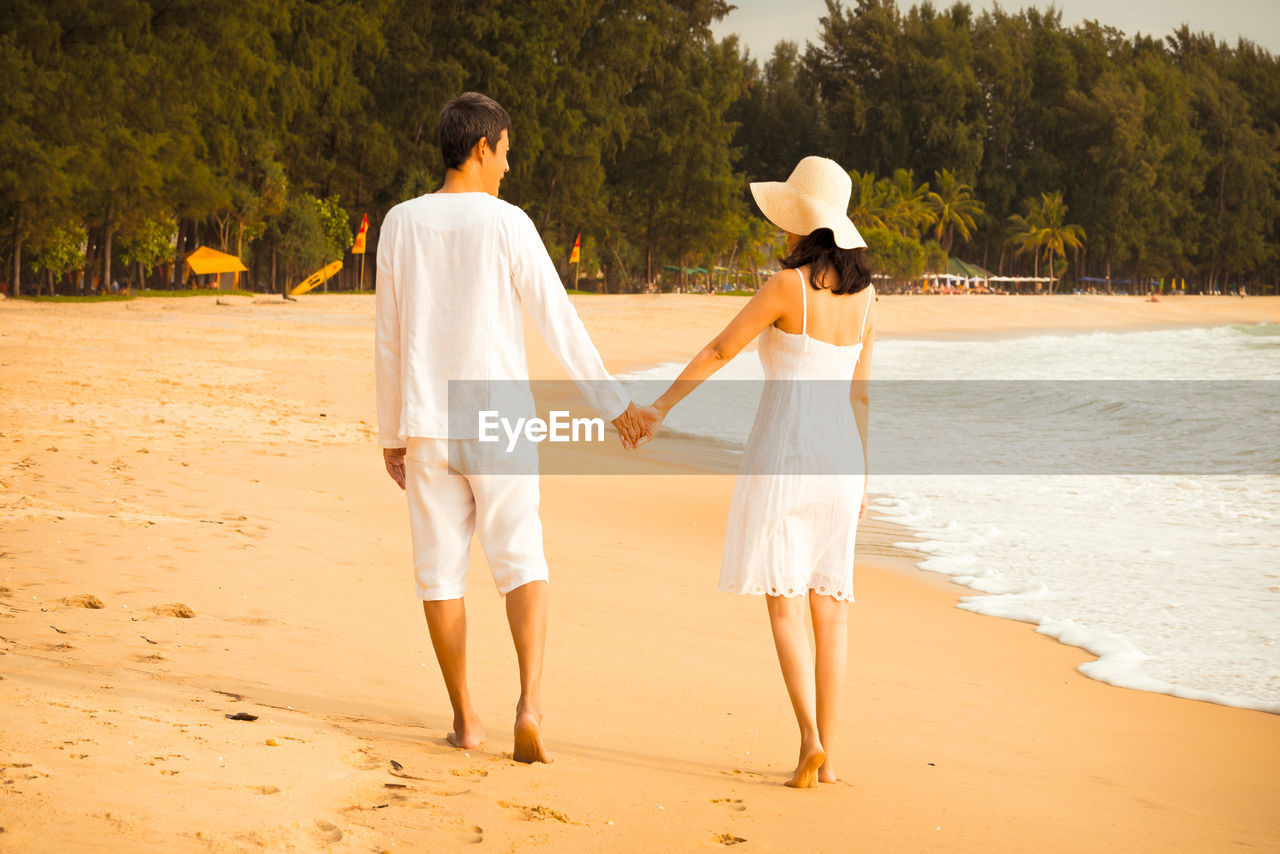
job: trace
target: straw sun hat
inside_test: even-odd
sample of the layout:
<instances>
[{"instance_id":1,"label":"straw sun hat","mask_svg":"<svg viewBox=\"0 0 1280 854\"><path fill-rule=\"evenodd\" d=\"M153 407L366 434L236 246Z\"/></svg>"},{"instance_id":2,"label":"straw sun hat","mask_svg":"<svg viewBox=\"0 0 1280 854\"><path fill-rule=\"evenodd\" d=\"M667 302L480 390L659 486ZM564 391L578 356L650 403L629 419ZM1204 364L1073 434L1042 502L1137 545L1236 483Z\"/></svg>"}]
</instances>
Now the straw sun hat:
<instances>
[{"instance_id":1,"label":"straw sun hat","mask_svg":"<svg viewBox=\"0 0 1280 854\"><path fill-rule=\"evenodd\" d=\"M802 159L785 182L755 182L750 184L750 190L760 209L771 222L789 233L805 236L820 228L831 228L837 246L846 249L856 249L867 245L847 214L852 188L851 177L835 161L817 156L809 156Z\"/></svg>"}]
</instances>

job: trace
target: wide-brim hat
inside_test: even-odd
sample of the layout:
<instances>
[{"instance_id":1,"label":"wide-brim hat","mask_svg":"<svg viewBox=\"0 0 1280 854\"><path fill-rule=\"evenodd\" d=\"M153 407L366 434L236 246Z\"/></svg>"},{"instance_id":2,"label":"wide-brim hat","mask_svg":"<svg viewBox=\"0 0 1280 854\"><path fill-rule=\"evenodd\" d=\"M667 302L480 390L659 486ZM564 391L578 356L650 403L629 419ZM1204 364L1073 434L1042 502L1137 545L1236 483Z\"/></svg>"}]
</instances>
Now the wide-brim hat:
<instances>
[{"instance_id":1,"label":"wide-brim hat","mask_svg":"<svg viewBox=\"0 0 1280 854\"><path fill-rule=\"evenodd\" d=\"M862 248L868 245L847 215L852 189L852 179L837 163L827 158L809 156L802 159L785 182L752 182L749 187L757 204L768 220L789 233L805 236L820 228L831 228L837 246L846 249Z\"/></svg>"}]
</instances>

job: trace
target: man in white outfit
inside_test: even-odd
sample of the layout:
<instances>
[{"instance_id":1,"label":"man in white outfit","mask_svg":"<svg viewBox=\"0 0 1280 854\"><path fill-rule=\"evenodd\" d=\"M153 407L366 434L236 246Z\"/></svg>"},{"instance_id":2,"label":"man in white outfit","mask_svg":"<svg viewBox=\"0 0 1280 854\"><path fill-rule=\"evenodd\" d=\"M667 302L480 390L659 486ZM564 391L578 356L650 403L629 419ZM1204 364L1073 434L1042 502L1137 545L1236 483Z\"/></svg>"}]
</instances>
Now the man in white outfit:
<instances>
[{"instance_id":1,"label":"man in white outfit","mask_svg":"<svg viewBox=\"0 0 1280 854\"><path fill-rule=\"evenodd\" d=\"M453 711L453 729L447 739L458 748L471 749L483 742L483 730L471 703L466 676L465 576L472 533L478 534L506 609L519 663L520 695L516 711L513 758L523 762L550 762L541 739L541 676L547 614L547 565L543 554L536 466L529 468L527 456L502 462L478 444L476 428L449 422L449 381L492 382L518 388L531 405L523 337L522 308L529 311L545 341L593 407L616 427L623 445L631 449L647 432L637 410L608 372L572 306L533 223L521 209L496 198L507 167L511 121L502 107L482 94L464 92L441 111L439 137L447 172L442 190L394 206L383 221L378 243L376 293L376 369L379 439L388 473L406 492L410 512L416 585Z\"/></svg>"}]
</instances>

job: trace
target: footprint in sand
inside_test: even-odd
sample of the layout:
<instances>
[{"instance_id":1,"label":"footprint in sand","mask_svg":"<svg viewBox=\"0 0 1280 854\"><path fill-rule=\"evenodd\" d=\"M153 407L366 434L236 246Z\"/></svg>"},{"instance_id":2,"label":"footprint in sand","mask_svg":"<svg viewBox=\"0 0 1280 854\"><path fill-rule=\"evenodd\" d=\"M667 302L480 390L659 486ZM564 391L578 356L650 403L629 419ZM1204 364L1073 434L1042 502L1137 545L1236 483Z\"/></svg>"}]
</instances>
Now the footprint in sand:
<instances>
[{"instance_id":1,"label":"footprint in sand","mask_svg":"<svg viewBox=\"0 0 1280 854\"><path fill-rule=\"evenodd\" d=\"M463 789L455 790L429 789L430 794L439 797L454 797L467 794L472 791L469 787Z\"/></svg>"},{"instance_id":2,"label":"footprint in sand","mask_svg":"<svg viewBox=\"0 0 1280 854\"><path fill-rule=\"evenodd\" d=\"M91 594L82 594L64 598L61 602L65 605L73 607L80 607L90 609L100 609L104 608L104 603L97 597Z\"/></svg>"},{"instance_id":3,"label":"footprint in sand","mask_svg":"<svg viewBox=\"0 0 1280 854\"><path fill-rule=\"evenodd\" d=\"M509 803L504 801L497 801L499 806L507 809L520 810L523 814L523 818L527 821L545 821L549 820L567 824L576 824L563 813L552 808L542 805L529 806Z\"/></svg>"},{"instance_id":4,"label":"footprint in sand","mask_svg":"<svg viewBox=\"0 0 1280 854\"><path fill-rule=\"evenodd\" d=\"M736 836L730 833L722 833L714 836L715 841L723 845L730 846L746 842L747 840L744 838Z\"/></svg>"},{"instance_id":5,"label":"footprint in sand","mask_svg":"<svg viewBox=\"0 0 1280 854\"><path fill-rule=\"evenodd\" d=\"M738 776L746 779L755 780L761 780L765 779L764 775L755 772L745 771L738 769L734 769L730 771L721 771L722 774L733 776Z\"/></svg>"},{"instance_id":6,"label":"footprint in sand","mask_svg":"<svg viewBox=\"0 0 1280 854\"><path fill-rule=\"evenodd\" d=\"M736 798L719 798L709 800L713 804L722 804L727 809L734 811L745 811L747 807L743 804L742 799Z\"/></svg>"},{"instance_id":7,"label":"footprint in sand","mask_svg":"<svg viewBox=\"0 0 1280 854\"><path fill-rule=\"evenodd\" d=\"M195 612L189 607L182 603L171 603L163 605L156 606L151 610L158 615L178 617L181 618L191 618L195 617Z\"/></svg>"},{"instance_id":8,"label":"footprint in sand","mask_svg":"<svg viewBox=\"0 0 1280 854\"><path fill-rule=\"evenodd\" d=\"M50 777L49 773L42 769L24 761L0 766L0 775L9 775L12 779L6 779L5 783L11 783L13 779L31 780Z\"/></svg>"},{"instance_id":9,"label":"footprint in sand","mask_svg":"<svg viewBox=\"0 0 1280 854\"><path fill-rule=\"evenodd\" d=\"M483 829L478 825L473 825L465 831L462 837L463 842L469 844L479 844L484 842Z\"/></svg>"},{"instance_id":10,"label":"footprint in sand","mask_svg":"<svg viewBox=\"0 0 1280 854\"><path fill-rule=\"evenodd\" d=\"M451 770L450 773L455 776L473 776L484 777L488 776L488 771L480 768L472 768L463 770L455 769Z\"/></svg>"},{"instance_id":11,"label":"footprint in sand","mask_svg":"<svg viewBox=\"0 0 1280 854\"><path fill-rule=\"evenodd\" d=\"M382 761L366 754L367 748L356 751L354 755L350 755L343 758L344 762L358 770L362 770L366 771L379 769L383 767Z\"/></svg>"},{"instance_id":12,"label":"footprint in sand","mask_svg":"<svg viewBox=\"0 0 1280 854\"><path fill-rule=\"evenodd\" d=\"M343 834L342 830L332 823L325 821L318 820L315 822L317 835L322 841L331 844L336 843L342 840Z\"/></svg>"},{"instance_id":13,"label":"footprint in sand","mask_svg":"<svg viewBox=\"0 0 1280 854\"><path fill-rule=\"evenodd\" d=\"M248 617L244 618L226 618L230 622L251 626L266 627L270 627L280 625L280 621L275 619L259 617Z\"/></svg>"},{"instance_id":14,"label":"footprint in sand","mask_svg":"<svg viewBox=\"0 0 1280 854\"><path fill-rule=\"evenodd\" d=\"M248 787L252 792L263 795L270 795L278 793L281 791L278 787L267 785L260 786L254 786Z\"/></svg>"}]
</instances>

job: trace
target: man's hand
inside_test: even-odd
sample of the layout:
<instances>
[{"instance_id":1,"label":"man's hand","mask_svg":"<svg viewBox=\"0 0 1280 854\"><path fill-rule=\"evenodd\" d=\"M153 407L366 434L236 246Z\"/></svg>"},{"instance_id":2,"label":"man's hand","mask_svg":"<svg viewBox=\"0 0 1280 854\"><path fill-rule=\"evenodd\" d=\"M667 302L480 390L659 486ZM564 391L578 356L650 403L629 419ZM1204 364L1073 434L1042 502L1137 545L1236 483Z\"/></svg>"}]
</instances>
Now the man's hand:
<instances>
[{"instance_id":1,"label":"man's hand","mask_svg":"<svg viewBox=\"0 0 1280 854\"><path fill-rule=\"evenodd\" d=\"M624 447L630 450L635 448L642 438L646 441L653 436L647 432L646 424L640 413L640 408L632 401L623 413L613 420L612 424L618 432L620 440Z\"/></svg>"},{"instance_id":2,"label":"man's hand","mask_svg":"<svg viewBox=\"0 0 1280 854\"><path fill-rule=\"evenodd\" d=\"M405 460L406 448L393 449L383 448L384 463L388 473L401 490L405 490Z\"/></svg>"}]
</instances>

